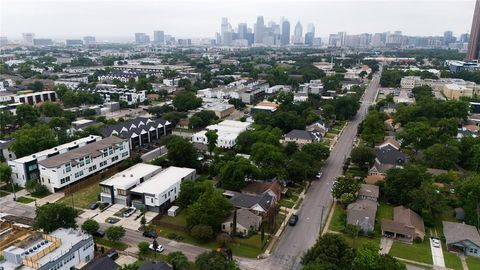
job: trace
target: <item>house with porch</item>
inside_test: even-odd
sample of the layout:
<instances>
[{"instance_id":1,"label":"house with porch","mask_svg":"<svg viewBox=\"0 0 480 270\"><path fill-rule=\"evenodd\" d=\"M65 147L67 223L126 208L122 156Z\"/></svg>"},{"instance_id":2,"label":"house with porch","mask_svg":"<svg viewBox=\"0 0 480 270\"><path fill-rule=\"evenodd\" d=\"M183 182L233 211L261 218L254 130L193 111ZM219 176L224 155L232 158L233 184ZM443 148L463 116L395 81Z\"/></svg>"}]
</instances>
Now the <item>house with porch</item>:
<instances>
[{"instance_id":1,"label":"house with porch","mask_svg":"<svg viewBox=\"0 0 480 270\"><path fill-rule=\"evenodd\" d=\"M237 214L236 219L236 232L242 236L245 237L249 235L249 233L257 231L260 227L262 221L262 217L256 215L247 209L236 209ZM234 214L233 213L222 223L221 228L223 232L230 234L232 233L233 225Z\"/></svg>"},{"instance_id":2,"label":"house with porch","mask_svg":"<svg viewBox=\"0 0 480 270\"><path fill-rule=\"evenodd\" d=\"M453 251L460 252L467 256L480 257L480 235L476 227L467 224L443 221L443 231L446 241L448 251Z\"/></svg>"}]
</instances>

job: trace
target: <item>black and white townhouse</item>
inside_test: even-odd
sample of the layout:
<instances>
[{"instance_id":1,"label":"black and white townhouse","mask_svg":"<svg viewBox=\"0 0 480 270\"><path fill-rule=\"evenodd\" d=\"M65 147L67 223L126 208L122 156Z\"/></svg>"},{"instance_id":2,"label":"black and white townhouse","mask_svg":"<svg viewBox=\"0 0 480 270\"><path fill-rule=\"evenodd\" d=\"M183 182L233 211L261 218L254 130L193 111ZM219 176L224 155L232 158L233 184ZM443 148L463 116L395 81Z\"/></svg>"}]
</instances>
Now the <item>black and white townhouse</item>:
<instances>
[{"instance_id":1,"label":"black and white townhouse","mask_svg":"<svg viewBox=\"0 0 480 270\"><path fill-rule=\"evenodd\" d=\"M173 126L170 122L162 119L153 119L141 117L137 117L137 118L121 123L104 127L101 131L103 137L106 137L115 135L124 138L128 138L130 141L130 145L131 149L143 146L147 144L155 142L159 140L162 136L166 136L172 133Z\"/></svg>"}]
</instances>

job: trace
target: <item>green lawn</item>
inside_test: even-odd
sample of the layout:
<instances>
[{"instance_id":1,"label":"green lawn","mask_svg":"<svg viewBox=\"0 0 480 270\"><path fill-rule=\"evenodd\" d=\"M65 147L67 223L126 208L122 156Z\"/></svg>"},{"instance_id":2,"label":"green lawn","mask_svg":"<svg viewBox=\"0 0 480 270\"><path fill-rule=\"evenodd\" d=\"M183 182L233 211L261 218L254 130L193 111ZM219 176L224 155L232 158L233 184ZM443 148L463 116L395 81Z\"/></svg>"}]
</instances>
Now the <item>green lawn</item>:
<instances>
[{"instance_id":1,"label":"green lawn","mask_svg":"<svg viewBox=\"0 0 480 270\"><path fill-rule=\"evenodd\" d=\"M73 203L72 201L72 195L66 196L59 200L59 202L66 203L64 204L70 205L74 204L75 207L83 208L85 209L89 208L90 204L94 203L98 201L98 196L100 193L101 189L98 183L96 183L89 186L79 190L73 194Z\"/></svg>"},{"instance_id":2,"label":"green lawn","mask_svg":"<svg viewBox=\"0 0 480 270\"><path fill-rule=\"evenodd\" d=\"M343 205L337 204L335 206L333 215L329 226L329 230L334 231L340 232L344 230L345 226L345 211L342 206Z\"/></svg>"},{"instance_id":3,"label":"green lawn","mask_svg":"<svg viewBox=\"0 0 480 270\"><path fill-rule=\"evenodd\" d=\"M346 239L348 244L353 247L353 245L355 240L355 248L356 248L360 247L366 244L370 244L376 247L379 247L380 242L380 238L376 237L368 237L359 235L356 239L346 234L342 234L345 238Z\"/></svg>"},{"instance_id":4,"label":"green lawn","mask_svg":"<svg viewBox=\"0 0 480 270\"><path fill-rule=\"evenodd\" d=\"M0 191L0 197L3 197L8 195L11 193L1 190Z\"/></svg>"},{"instance_id":5,"label":"green lawn","mask_svg":"<svg viewBox=\"0 0 480 270\"><path fill-rule=\"evenodd\" d=\"M427 238L423 243L418 243L408 244L397 241L394 242L392 247L389 253L389 255L419 262L430 264L433 264L432 260L430 244Z\"/></svg>"},{"instance_id":6,"label":"green lawn","mask_svg":"<svg viewBox=\"0 0 480 270\"><path fill-rule=\"evenodd\" d=\"M109 240L105 238L99 238L95 237L95 242L99 245L100 245L112 248L123 251L128 248L128 245L124 243L120 242L114 242Z\"/></svg>"},{"instance_id":7,"label":"green lawn","mask_svg":"<svg viewBox=\"0 0 480 270\"><path fill-rule=\"evenodd\" d=\"M2 185L4 186L0 187L0 190L9 192L13 192L12 185L10 184L6 185ZM24 188L17 185L14 188L16 193L17 192L23 190Z\"/></svg>"},{"instance_id":8,"label":"green lawn","mask_svg":"<svg viewBox=\"0 0 480 270\"><path fill-rule=\"evenodd\" d=\"M326 133L325 136L325 138L332 139L336 136L335 134L331 133Z\"/></svg>"},{"instance_id":9,"label":"green lawn","mask_svg":"<svg viewBox=\"0 0 480 270\"><path fill-rule=\"evenodd\" d=\"M291 200L287 199L282 199L281 201L280 199L279 205L285 207L289 208L293 208L295 204L295 202Z\"/></svg>"},{"instance_id":10,"label":"green lawn","mask_svg":"<svg viewBox=\"0 0 480 270\"><path fill-rule=\"evenodd\" d=\"M463 269L462 266L460 259L456 254L449 252L448 252L446 248L445 243L442 243L442 247L444 256L444 259L446 267L457 270L458 269Z\"/></svg>"},{"instance_id":11,"label":"green lawn","mask_svg":"<svg viewBox=\"0 0 480 270\"><path fill-rule=\"evenodd\" d=\"M175 217L168 216L166 215L162 216L161 221L164 222L168 223L182 226L186 226L186 212L185 210L181 210Z\"/></svg>"},{"instance_id":12,"label":"green lawn","mask_svg":"<svg viewBox=\"0 0 480 270\"><path fill-rule=\"evenodd\" d=\"M52 193L46 192L48 193L40 194L31 194L28 196L34 197L32 198L36 198L38 199L43 198L51 194Z\"/></svg>"},{"instance_id":13,"label":"green lawn","mask_svg":"<svg viewBox=\"0 0 480 270\"><path fill-rule=\"evenodd\" d=\"M28 204L35 201L36 200L28 197L22 197L24 196L17 198L16 201L20 203L27 204Z\"/></svg>"},{"instance_id":14,"label":"green lawn","mask_svg":"<svg viewBox=\"0 0 480 270\"><path fill-rule=\"evenodd\" d=\"M475 270L480 269L480 258L476 258L469 256L466 259L469 270Z\"/></svg>"}]
</instances>

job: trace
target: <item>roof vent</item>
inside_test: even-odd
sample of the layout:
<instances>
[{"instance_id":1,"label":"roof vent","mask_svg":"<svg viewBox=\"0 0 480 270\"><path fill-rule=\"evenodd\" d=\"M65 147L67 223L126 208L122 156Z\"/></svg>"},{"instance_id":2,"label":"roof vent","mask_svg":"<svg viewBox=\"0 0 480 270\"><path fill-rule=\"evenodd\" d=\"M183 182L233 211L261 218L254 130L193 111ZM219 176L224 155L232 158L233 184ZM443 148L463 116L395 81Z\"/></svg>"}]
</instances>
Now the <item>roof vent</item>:
<instances>
[{"instance_id":1,"label":"roof vent","mask_svg":"<svg viewBox=\"0 0 480 270\"><path fill-rule=\"evenodd\" d=\"M130 177L133 177L133 174L130 174Z\"/></svg>"},{"instance_id":2,"label":"roof vent","mask_svg":"<svg viewBox=\"0 0 480 270\"><path fill-rule=\"evenodd\" d=\"M122 177L126 177L125 173L124 175L123 173Z\"/></svg>"}]
</instances>

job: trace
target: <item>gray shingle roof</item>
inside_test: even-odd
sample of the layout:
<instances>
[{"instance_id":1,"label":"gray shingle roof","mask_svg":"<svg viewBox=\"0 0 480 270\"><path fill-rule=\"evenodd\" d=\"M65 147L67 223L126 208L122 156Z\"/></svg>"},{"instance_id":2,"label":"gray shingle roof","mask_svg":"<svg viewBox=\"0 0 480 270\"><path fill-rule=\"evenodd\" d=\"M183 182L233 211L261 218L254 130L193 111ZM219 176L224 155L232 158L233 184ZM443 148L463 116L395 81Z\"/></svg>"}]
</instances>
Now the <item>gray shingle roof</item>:
<instances>
[{"instance_id":1,"label":"gray shingle roof","mask_svg":"<svg viewBox=\"0 0 480 270\"><path fill-rule=\"evenodd\" d=\"M320 139L321 138L321 134L318 132L308 131L304 130L300 130L294 129L285 135L286 138L298 139L309 140L315 141Z\"/></svg>"},{"instance_id":2,"label":"gray shingle roof","mask_svg":"<svg viewBox=\"0 0 480 270\"><path fill-rule=\"evenodd\" d=\"M407 156L402 152L396 149L395 149L392 145L388 144L386 145L375 149L377 158L381 164L403 165L405 164L407 160Z\"/></svg>"},{"instance_id":3,"label":"gray shingle roof","mask_svg":"<svg viewBox=\"0 0 480 270\"><path fill-rule=\"evenodd\" d=\"M347 223L354 225L358 223L362 223L366 221L374 228L375 223L375 219L377 208L377 203L370 200L357 200L356 202L352 203L347 206Z\"/></svg>"},{"instance_id":4,"label":"gray shingle roof","mask_svg":"<svg viewBox=\"0 0 480 270\"><path fill-rule=\"evenodd\" d=\"M92 263L87 265L85 269L86 270L95 270L99 269L104 270L115 270L119 268L119 267L115 262L115 261L108 257L100 257L102 258L95 259Z\"/></svg>"},{"instance_id":5,"label":"gray shingle roof","mask_svg":"<svg viewBox=\"0 0 480 270\"><path fill-rule=\"evenodd\" d=\"M380 197L379 196L379 187L375 185L367 184L361 184L361 187L358 194L360 196L366 196L376 198Z\"/></svg>"},{"instance_id":6,"label":"gray shingle roof","mask_svg":"<svg viewBox=\"0 0 480 270\"><path fill-rule=\"evenodd\" d=\"M267 193L264 194L260 196L257 196L245 194L238 194L231 198L230 201L235 207L240 208L244 208L249 209L256 205L257 204L261 206L266 212L269 209L273 199L274 198Z\"/></svg>"},{"instance_id":7,"label":"gray shingle roof","mask_svg":"<svg viewBox=\"0 0 480 270\"><path fill-rule=\"evenodd\" d=\"M237 223L244 227L248 229L252 227L256 228L258 225L262 220L262 218L249 211L248 209L241 209L237 210ZM233 215L234 214L230 215L226 221L227 222L232 222L233 220Z\"/></svg>"},{"instance_id":8,"label":"gray shingle roof","mask_svg":"<svg viewBox=\"0 0 480 270\"><path fill-rule=\"evenodd\" d=\"M457 223L453 222L443 221L443 232L446 240L447 245L456 243L464 240L468 240L474 243L480 247L480 235L477 229L473 226L462 223Z\"/></svg>"}]
</instances>

